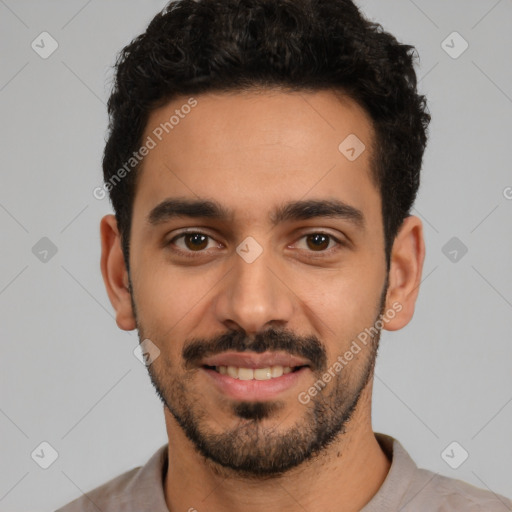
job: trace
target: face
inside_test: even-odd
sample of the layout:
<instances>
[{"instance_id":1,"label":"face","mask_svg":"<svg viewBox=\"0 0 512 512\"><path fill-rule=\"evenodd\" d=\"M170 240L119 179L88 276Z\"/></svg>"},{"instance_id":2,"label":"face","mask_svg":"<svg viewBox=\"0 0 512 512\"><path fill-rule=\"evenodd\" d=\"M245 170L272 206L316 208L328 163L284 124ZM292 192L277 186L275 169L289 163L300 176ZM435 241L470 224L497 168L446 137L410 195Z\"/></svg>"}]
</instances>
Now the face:
<instances>
[{"instance_id":1,"label":"face","mask_svg":"<svg viewBox=\"0 0 512 512\"><path fill-rule=\"evenodd\" d=\"M380 195L370 176L371 143L374 137L369 117L355 102L328 91L301 93L267 92L198 95L194 108L184 108L190 98L179 98L151 113L143 140L150 136L157 144L146 156L138 179L130 239L130 268L131 302L141 341L148 339L161 351L147 369L176 429L180 427L201 454L218 465L254 477L282 473L321 453L344 429L358 405L362 392L370 386L380 332L354 350L354 340L374 324L386 306L386 271ZM357 158L340 143L354 133L366 148ZM182 114L168 133L157 131L177 110Z\"/></svg>"}]
</instances>

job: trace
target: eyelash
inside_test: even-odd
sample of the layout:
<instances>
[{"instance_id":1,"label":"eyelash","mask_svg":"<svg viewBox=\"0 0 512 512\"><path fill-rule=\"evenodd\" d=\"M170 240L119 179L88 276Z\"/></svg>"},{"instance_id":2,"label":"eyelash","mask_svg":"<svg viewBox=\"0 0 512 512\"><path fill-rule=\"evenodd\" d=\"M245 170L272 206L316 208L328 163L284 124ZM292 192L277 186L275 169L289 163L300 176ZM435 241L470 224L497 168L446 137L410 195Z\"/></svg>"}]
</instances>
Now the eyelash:
<instances>
[{"instance_id":1,"label":"eyelash","mask_svg":"<svg viewBox=\"0 0 512 512\"><path fill-rule=\"evenodd\" d=\"M323 235L327 237L332 241L336 242L337 246L323 251L306 251L317 257L316 254L321 255L330 255L334 252L345 246L346 244L331 234L323 231L316 231L304 234L298 239L300 240L309 236L316 235ZM175 241L188 235L204 235L213 241L213 237L200 231L187 231L173 237L168 243L164 244L170 248L175 242ZM173 251L188 258L194 258L201 257L207 250L194 251L172 248Z\"/></svg>"}]
</instances>

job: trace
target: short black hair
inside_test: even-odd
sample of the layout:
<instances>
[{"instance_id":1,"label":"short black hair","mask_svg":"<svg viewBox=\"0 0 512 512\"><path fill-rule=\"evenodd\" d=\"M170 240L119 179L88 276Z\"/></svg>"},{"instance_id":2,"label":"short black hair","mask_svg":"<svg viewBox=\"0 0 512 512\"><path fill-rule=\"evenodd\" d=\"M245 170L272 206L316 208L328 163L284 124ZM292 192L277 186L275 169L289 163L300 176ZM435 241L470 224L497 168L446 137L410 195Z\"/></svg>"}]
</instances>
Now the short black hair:
<instances>
[{"instance_id":1,"label":"short black hair","mask_svg":"<svg viewBox=\"0 0 512 512\"><path fill-rule=\"evenodd\" d=\"M120 232L125 263L128 269L131 220L139 165L134 163L132 172L126 172L126 164L141 145L150 112L179 96L215 92L233 92L260 89L279 89L285 91L310 91L331 90L349 96L369 114L376 137L372 145L371 177L381 194L386 263L389 270L391 248L402 222L410 213L420 182L420 172L430 118L424 96L418 94L414 60L419 57L413 46L400 43L379 24L367 20L351 0L172 0L152 20L145 31L120 51L116 61L113 88L108 102L109 124L103 159L103 171Z\"/></svg>"}]
</instances>

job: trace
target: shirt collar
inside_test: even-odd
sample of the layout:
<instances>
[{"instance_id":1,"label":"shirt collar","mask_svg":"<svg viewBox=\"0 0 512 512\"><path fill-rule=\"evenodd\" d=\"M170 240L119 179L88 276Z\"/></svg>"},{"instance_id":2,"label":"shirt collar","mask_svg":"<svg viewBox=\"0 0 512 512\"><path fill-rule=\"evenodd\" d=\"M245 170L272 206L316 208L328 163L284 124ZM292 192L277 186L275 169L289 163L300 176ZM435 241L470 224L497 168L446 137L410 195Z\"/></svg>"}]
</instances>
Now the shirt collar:
<instances>
[{"instance_id":1,"label":"shirt collar","mask_svg":"<svg viewBox=\"0 0 512 512\"><path fill-rule=\"evenodd\" d=\"M360 512L384 512L397 510L415 472L417 466L403 447L397 440L385 434L375 433L376 439L391 463L390 469L382 485L377 493ZM165 500L164 489L165 475L168 463L168 444L164 444L156 451L144 466L142 466L129 483L126 490L133 500L130 504L134 510L145 510L155 512L168 512ZM141 496L141 502L137 502L137 496Z\"/></svg>"},{"instance_id":2,"label":"shirt collar","mask_svg":"<svg viewBox=\"0 0 512 512\"><path fill-rule=\"evenodd\" d=\"M385 479L378 491L370 501L360 512L388 512L399 510L402 500L406 492L417 469L416 464L398 441L390 436L379 433L375 433L376 438L383 451L391 462L391 466Z\"/></svg>"}]
</instances>

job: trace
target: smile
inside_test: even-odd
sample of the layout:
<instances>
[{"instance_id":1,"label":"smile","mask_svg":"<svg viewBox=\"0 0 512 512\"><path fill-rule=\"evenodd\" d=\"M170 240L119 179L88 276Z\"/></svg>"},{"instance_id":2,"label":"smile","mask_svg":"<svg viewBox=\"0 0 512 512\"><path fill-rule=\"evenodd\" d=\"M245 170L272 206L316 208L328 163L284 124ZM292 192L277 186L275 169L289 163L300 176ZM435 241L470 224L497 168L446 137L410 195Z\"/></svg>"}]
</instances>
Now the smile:
<instances>
[{"instance_id":1,"label":"smile","mask_svg":"<svg viewBox=\"0 0 512 512\"><path fill-rule=\"evenodd\" d=\"M262 368L252 368L229 366L203 366L199 367L208 382L207 389L211 386L217 393L238 400L263 400L276 399L284 393L294 390L299 391L308 387L306 378L310 378L310 366L285 367L276 365Z\"/></svg>"},{"instance_id":2,"label":"smile","mask_svg":"<svg viewBox=\"0 0 512 512\"><path fill-rule=\"evenodd\" d=\"M205 368L216 371L218 374L227 375L233 378L246 381L249 380L269 380L281 377L283 375L297 371L305 366L298 366L294 367L277 365L261 368L251 368L231 366L205 366Z\"/></svg>"}]
</instances>

